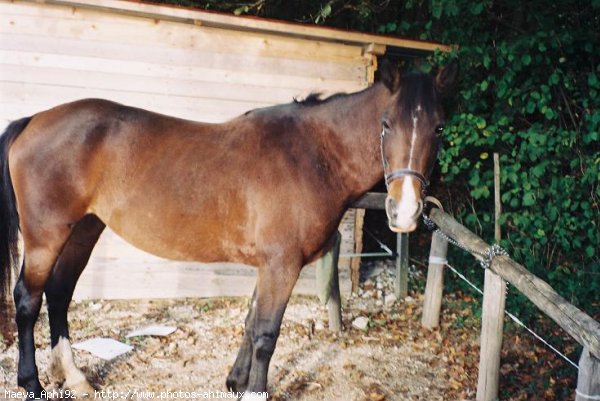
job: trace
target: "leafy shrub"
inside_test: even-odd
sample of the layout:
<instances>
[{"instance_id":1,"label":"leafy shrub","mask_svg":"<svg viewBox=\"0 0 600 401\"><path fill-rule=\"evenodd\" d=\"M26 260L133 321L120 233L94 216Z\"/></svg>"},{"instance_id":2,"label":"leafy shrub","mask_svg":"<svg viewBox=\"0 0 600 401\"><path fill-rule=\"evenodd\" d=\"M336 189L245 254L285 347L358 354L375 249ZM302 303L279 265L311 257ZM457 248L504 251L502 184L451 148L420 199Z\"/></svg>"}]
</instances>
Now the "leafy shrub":
<instances>
[{"instance_id":1,"label":"leafy shrub","mask_svg":"<svg viewBox=\"0 0 600 401\"><path fill-rule=\"evenodd\" d=\"M501 154L504 246L514 259L545 280L570 301L600 319L600 61L600 0L581 1L539 2L475 0L408 0L400 2L379 2L371 0L316 0L285 2L274 0L231 2L213 0L195 3L197 7L331 25L336 27L438 41L459 46L454 53L460 60L462 81L457 94L449 106L454 109L446 127L445 147L440 156L441 182L435 193L444 196L451 211L469 227L492 243L493 237L493 203L492 152ZM426 71L449 55L437 54L426 61L417 60L417 65ZM457 265L478 267L467 254L456 252ZM188 0L162 0L168 2L190 5ZM531 304L522 303L523 307L533 311Z\"/></svg>"},{"instance_id":2,"label":"leafy shrub","mask_svg":"<svg viewBox=\"0 0 600 401\"><path fill-rule=\"evenodd\" d=\"M547 3L523 3L507 1L498 6L486 1L477 3L452 1L433 4L431 12L434 23L427 34L460 45L458 52L463 68L463 79L455 113L448 123L446 148L440 159L442 180L455 199L464 199L453 210L466 224L491 240L493 207L492 151L501 154L504 245L515 259L548 282L564 296L596 316L600 316L600 149L599 142L600 120L600 63L600 37L598 33L600 2L585 4L575 2Z\"/></svg>"}]
</instances>

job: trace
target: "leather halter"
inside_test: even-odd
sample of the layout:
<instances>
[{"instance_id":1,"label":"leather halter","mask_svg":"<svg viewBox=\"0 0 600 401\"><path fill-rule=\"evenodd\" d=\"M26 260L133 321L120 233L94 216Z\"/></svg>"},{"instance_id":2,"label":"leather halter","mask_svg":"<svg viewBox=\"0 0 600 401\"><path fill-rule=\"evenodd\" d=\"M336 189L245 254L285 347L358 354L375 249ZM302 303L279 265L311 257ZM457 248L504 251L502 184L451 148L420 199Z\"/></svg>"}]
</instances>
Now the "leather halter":
<instances>
[{"instance_id":1,"label":"leather halter","mask_svg":"<svg viewBox=\"0 0 600 401\"><path fill-rule=\"evenodd\" d=\"M423 175L415 170L409 169L404 168L404 169L395 170L388 174L384 172L386 185L387 187L393 181L406 176L410 176L414 177L420 181L423 191L428 187L429 183Z\"/></svg>"}]
</instances>

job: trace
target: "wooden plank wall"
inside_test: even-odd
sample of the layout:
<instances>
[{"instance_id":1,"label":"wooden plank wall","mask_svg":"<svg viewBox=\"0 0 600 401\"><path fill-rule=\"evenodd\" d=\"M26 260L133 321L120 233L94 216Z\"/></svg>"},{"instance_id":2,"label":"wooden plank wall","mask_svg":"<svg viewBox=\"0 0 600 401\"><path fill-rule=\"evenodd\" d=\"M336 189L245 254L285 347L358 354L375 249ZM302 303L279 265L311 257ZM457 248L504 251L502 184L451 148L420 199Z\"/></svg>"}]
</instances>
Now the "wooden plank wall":
<instances>
[{"instance_id":1,"label":"wooden plank wall","mask_svg":"<svg viewBox=\"0 0 600 401\"><path fill-rule=\"evenodd\" d=\"M315 91L326 94L360 90L367 86L372 58L364 56L362 47L268 34L243 32L112 12L45 3L0 0L0 127L10 121L73 100L90 97L104 98L179 117L210 122L221 122L254 108L287 102ZM249 272L238 266L213 266L202 269L199 264L171 263L137 251L108 231L103 235L78 286L76 298L111 298L234 295L251 294L253 285L246 284ZM354 217L345 218L343 254L354 251ZM315 287L309 280L297 287L310 294ZM195 288L190 282L204 283ZM343 291L350 288L342 282Z\"/></svg>"}]
</instances>

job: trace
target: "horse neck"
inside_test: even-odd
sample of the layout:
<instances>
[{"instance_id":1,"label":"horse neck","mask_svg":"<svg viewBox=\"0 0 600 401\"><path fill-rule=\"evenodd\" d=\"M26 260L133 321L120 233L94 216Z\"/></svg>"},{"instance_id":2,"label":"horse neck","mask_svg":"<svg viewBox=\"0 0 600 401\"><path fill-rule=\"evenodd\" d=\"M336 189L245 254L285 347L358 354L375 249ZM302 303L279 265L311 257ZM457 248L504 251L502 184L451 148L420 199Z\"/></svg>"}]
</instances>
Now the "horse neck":
<instances>
[{"instance_id":1,"label":"horse neck","mask_svg":"<svg viewBox=\"0 0 600 401\"><path fill-rule=\"evenodd\" d=\"M319 114L327 128L322 131L321 141L328 152L329 159L336 164L335 169L338 181L341 185L348 202L355 200L375 185L383 176L383 171L380 147L381 117L392 102L392 93L382 84L378 83L366 90L332 100L320 106Z\"/></svg>"}]
</instances>

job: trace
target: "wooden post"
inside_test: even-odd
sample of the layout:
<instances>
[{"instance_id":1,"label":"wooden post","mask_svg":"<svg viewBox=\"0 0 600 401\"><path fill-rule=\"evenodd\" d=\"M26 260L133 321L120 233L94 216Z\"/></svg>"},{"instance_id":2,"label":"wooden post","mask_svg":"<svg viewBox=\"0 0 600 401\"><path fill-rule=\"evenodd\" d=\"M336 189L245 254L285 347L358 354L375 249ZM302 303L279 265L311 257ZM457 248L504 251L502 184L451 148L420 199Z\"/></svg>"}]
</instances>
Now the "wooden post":
<instances>
[{"instance_id":1,"label":"wooden post","mask_svg":"<svg viewBox=\"0 0 600 401\"><path fill-rule=\"evenodd\" d=\"M341 324L342 320L341 315L341 300L339 282L338 263L342 236L338 231L335 237L333 247L316 263L316 276L317 294L321 303L328 305L329 321L329 328L333 331L341 331Z\"/></svg>"},{"instance_id":2,"label":"wooden post","mask_svg":"<svg viewBox=\"0 0 600 401\"><path fill-rule=\"evenodd\" d=\"M341 239L341 235L338 231L332 251L332 269L333 271L330 296L328 301L329 327L330 331L338 332L342 330L342 312L340 291L339 280L338 263L340 251Z\"/></svg>"},{"instance_id":3,"label":"wooden post","mask_svg":"<svg viewBox=\"0 0 600 401\"><path fill-rule=\"evenodd\" d=\"M498 399L500 361L502 345L506 290L506 282L489 268L485 270L484 286L480 358L476 401L493 401ZM499 220L501 213L500 190L500 171L498 154L494 153L495 212L495 241L499 244L501 233Z\"/></svg>"},{"instance_id":4,"label":"wooden post","mask_svg":"<svg viewBox=\"0 0 600 401\"><path fill-rule=\"evenodd\" d=\"M443 283L444 269L446 262L448 243L439 233L434 232L432 236L426 287L422 318L421 322L423 327L430 329L435 328L439 326L440 315L443 291Z\"/></svg>"},{"instance_id":5,"label":"wooden post","mask_svg":"<svg viewBox=\"0 0 600 401\"><path fill-rule=\"evenodd\" d=\"M477 393L476 401L492 401L498 399L500 359L502 344L505 302L506 282L499 276L488 268L485 273L482 320L480 357Z\"/></svg>"},{"instance_id":6,"label":"wooden post","mask_svg":"<svg viewBox=\"0 0 600 401\"><path fill-rule=\"evenodd\" d=\"M355 259L353 257L351 264L351 292L355 294L359 293L358 292L360 281L360 264L358 263L353 263Z\"/></svg>"},{"instance_id":7,"label":"wooden post","mask_svg":"<svg viewBox=\"0 0 600 401\"><path fill-rule=\"evenodd\" d=\"M361 254L363 247L363 231L365 215L365 209L357 208L355 216L354 239L355 244L354 251L355 254ZM360 272L361 256L356 256L351 259L350 264L351 272L352 292L356 293L358 292L360 277Z\"/></svg>"},{"instance_id":8,"label":"wooden post","mask_svg":"<svg viewBox=\"0 0 600 401\"><path fill-rule=\"evenodd\" d=\"M404 299L408 294L408 264L409 260L408 247L408 233L397 233L397 248L396 271L395 294L398 299Z\"/></svg>"},{"instance_id":9,"label":"wooden post","mask_svg":"<svg viewBox=\"0 0 600 401\"><path fill-rule=\"evenodd\" d=\"M576 393L575 401L581 401L600 400L600 360L592 356L587 348L584 348L579 361L579 370Z\"/></svg>"},{"instance_id":10,"label":"wooden post","mask_svg":"<svg viewBox=\"0 0 600 401\"><path fill-rule=\"evenodd\" d=\"M500 188L500 167L499 156L498 152L493 154L494 168L494 190L495 210L495 214L494 218L495 224L495 240L498 245L501 238L501 230L500 221L502 210Z\"/></svg>"}]
</instances>

